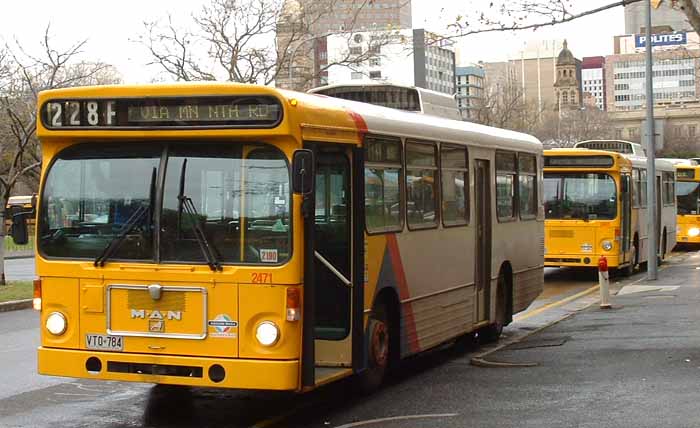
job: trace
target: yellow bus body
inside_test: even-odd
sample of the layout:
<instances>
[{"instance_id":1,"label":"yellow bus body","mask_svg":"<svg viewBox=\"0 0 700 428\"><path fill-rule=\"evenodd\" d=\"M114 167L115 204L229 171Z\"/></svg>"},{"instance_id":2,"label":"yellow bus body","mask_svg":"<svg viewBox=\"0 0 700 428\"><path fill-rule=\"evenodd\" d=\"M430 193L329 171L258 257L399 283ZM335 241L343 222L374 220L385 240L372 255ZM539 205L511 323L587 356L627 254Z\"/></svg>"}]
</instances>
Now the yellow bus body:
<instances>
[{"instance_id":1,"label":"yellow bus body","mask_svg":"<svg viewBox=\"0 0 700 428\"><path fill-rule=\"evenodd\" d=\"M629 252L621 254L620 247L621 228L621 204L617 204L617 214L613 220L583 219L546 219L545 224L545 266L597 267L599 258L604 255L610 267L614 268L625 264L625 256L629 257ZM545 167L545 173L600 173L607 174L613 179L619 196L621 173L631 173L631 162L623 156L616 153L596 150L570 149L545 150L545 157L565 157L576 156L582 158L600 156L610 156L614 161L611 166L603 168L581 167ZM613 247L607 251L602 248L603 241L613 242Z\"/></svg>"},{"instance_id":2,"label":"yellow bus body","mask_svg":"<svg viewBox=\"0 0 700 428\"><path fill-rule=\"evenodd\" d=\"M42 253L37 229L36 269L41 289L41 345L38 350L38 369L41 374L82 378L213 387L303 391L310 388L302 385L302 320L286 320L288 291L304 289L304 238L301 195L292 194L291 256L283 265L224 265L221 272L213 272L204 264L142 262L113 260L98 268L91 259L51 258ZM496 315L495 303L500 270L508 265L512 276L509 308L512 314L524 309L542 292L542 263L543 215L540 207L537 217L525 224L516 220L494 227L495 254L489 262L491 288L476 290L473 267L465 268L461 257L473 249L474 226L411 232L404 227L397 234L364 234L364 272L355 272L363 286L363 307L352 310L361 314L360 328L367 329L369 316L382 287L391 288L399 307L401 356L411 355L492 323ZM65 148L82 143L120 142L125 148L146 141L200 141L242 144L265 142L281 150L290 164L294 151L314 142L349 150L362 146L367 127L355 112L323 97L283 91L259 86L214 83L74 88L41 92L39 99L39 109L50 100L127 99L261 94L278 99L282 107L281 123L266 129L54 129L39 121L37 132L42 144L43 162L41 185L42 192L53 161ZM332 375L321 378L317 369L317 385L352 374L355 367L353 337L365 337L353 329L346 339L333 342L316 341L316 362ZM474 150L486 158L494 156L493 144L538 156L542 147L534 138L503 132L499 141L493 136ZM122 352L87 349L86 335L126 332ZM279 326L279 341L267 348L256 341L255 330L264 319ZM148 284L157 284L165 290L186 290L184 298L156 301L149 297ZM62 335L53 335L44 328L49 314L60 311L67 320L67 330ZM412 119L415 129L426 128L431 119L382 109L375 114L377 123L386 115ZM218 315L225 315L238 324L220 336L210 323ZM147 334L152 316L165 322L168 337ZM387 119L399 136L409 125L398 119ZM459 251L445 252L442 247L447 240L454 241ZM470 125L456 122L449 131L455 133ZM220 381L211 372L223 369L227 375ZM37 210L40 224L43 200L40 195ZM532 236L517 232L524 229L532 230ZM533 249L523 252L523 245L531 245ZM484 130L476 127L473 136ZM426 262L426 253L434 257Z\"/></svg>"},{"instance_id":3,"label":"yellow bus body","mask_svg":"<svg viewBox=\"0 0 700 428\"><path fill-rule=\"evenodd\" d=\"M692 214L681 214L680 211L677 217L678 231L678 244L700 244L700 213ZM677 179L678 183L685 182L700 183L700 166L690 165L677 165Z\"/></svg>"}]
</instances>

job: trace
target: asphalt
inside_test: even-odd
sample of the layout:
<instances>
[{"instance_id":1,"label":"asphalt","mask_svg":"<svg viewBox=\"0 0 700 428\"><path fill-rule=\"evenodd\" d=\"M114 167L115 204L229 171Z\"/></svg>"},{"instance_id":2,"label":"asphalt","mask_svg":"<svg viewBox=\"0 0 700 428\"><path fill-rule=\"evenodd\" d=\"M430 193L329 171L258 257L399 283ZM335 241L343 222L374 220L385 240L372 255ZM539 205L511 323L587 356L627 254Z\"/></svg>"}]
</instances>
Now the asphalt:
<instances>
[{"instance_id":1,"label":"asphalt","mask_svg":"<svg viewBox=\"0 0 700 428\"><path fill-rule=\"evenodd\" d=\"M619 293L612 298L614 310L600 310L596 293L570 303L579 307L570 315L507 346L479 354L485 361L496 364L479 367L472 365L473 353L459 355L449 348L412 361L398 380L371 396L331 400L315 414L304 412L277 426L306 428L321 427L341 428L371 426L386 428L451 427L597 427L700 427L698 407L700 400L700 333L697 327L700 323L700 254L688 253L676 257L664 265L657 281L647 281L644 273L618 284Z\"/></svg>"}]
</instances>

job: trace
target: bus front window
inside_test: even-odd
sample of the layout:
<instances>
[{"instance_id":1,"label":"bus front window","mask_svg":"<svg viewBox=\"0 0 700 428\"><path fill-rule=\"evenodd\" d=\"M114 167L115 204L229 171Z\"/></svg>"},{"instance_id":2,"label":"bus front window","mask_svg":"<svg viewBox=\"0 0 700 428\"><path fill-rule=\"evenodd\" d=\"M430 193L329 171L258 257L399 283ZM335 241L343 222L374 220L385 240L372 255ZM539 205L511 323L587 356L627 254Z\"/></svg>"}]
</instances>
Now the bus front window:
<instances>
[{"instance_id":1,"label":"bus front window","mask_svg":"<svg viewBox=\"0 0 700 428\"><path fill-rule=\"evenodd\" d=\"M119 236L125 224L130 221L135 223L113 254L113 258L143 260L152 258L154 193L161 152L159 147L145 145L124 150L124 146L100 145L91 146L79 145L66 150L60 154L52 164L45 183L40 217L39 244L40 250L48 257L83 258L94 258L101 254L110 243Z\"/></svg>"},{"instance_id":2,"label":"bus front window","mask_svg":"<svg viewBox=\"0 0 700 428\"><path fill-rule=\"evenodd\" d=\"M210 256L202 251L203 243L213 249L217 264L277 264L288 260L291 250L289 169L285 155L274 147L266 145L216 144L130 144L83 144L70 148L59 154L47 175L41 207L39 248L45 256L82 259L161 260L165 262L210 263ZM165 167L165 177L159 179L161 164ZM114 251L103 254L108 246L117 247ZM154 248L154 242L160 242L160 248ZM155 226L160 212L159 227ZM162 207L156 204L162 199Z\"/></svg>"},{"instance_id":3,"label":"bus front window","mask_svg":"<svg viewBox=\"0 0 700 428\"><path fill-rule=\"evenodd\" d=\"M679 215L697 215L699 211L698 208L698 202L700 195L700 183L696 182L686 182L678 181L676 184L677 210Z\"/></svg>"},{"instance_id":4,"label":"bus front window","mask_svg":"<svg viewBox=\"0 0 700 428\"><path fill-rule=\"evenodd\" d=\"M607 220L616 218L617 208L617 195L615 182L610 175L599 173L546 173L544 177L544 194L545 214L547 219L579 219L588 220L603 219Z\"/></svg>"}]
</instances>

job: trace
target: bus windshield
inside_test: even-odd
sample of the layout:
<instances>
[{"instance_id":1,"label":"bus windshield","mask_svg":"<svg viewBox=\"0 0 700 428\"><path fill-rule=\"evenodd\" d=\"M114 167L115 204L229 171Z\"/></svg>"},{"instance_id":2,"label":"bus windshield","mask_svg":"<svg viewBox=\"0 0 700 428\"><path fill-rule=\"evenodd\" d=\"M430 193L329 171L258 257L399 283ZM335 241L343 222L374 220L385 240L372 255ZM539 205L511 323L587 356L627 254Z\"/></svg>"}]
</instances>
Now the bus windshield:
<instances>
[{"instance_id":1,"label":"bus windshield","mask_svg":"<svg viewBox=\"0 0 700 428\"><path fill-rule=\"evenodd\" d=\"M678 181L676 184L677 210L679 215L698 215L698 200L700 196L700 183L696 182L686 182Z\"/></svg>"},{"instance_id":2,"label":"bus windshield","mask_svg":"<svg viewBox=\"0 0 700 428\"><path fill-rule=\"evenodd\" d=\"M546 219L581 219L585 220L606 219L615 219L617 211L617 198L615 181L611 176L601 173L544 173L544 193L545 215Z\"/></svg>"},{"instance_id":3,"label":"bus windshield","mask_svg":"<svg viewBox=\"0 0 700 428\"><path fill-rule=\"evenodd\" d=\"M160 260L167 262L207 263L207 254L203 252L196 228L200 229L219 260L224 263L278 263L287 260L291 249L289 168L284 154L271 146L262 145L125 144L76 145L58 155L46 177L40 217L40 249L45 256L68 258L98 258L110 244L118 240L118 247L112 253L111 259L142 260ZM185 199L193 210L183 209Z\"/></svg>"}]
</instances>

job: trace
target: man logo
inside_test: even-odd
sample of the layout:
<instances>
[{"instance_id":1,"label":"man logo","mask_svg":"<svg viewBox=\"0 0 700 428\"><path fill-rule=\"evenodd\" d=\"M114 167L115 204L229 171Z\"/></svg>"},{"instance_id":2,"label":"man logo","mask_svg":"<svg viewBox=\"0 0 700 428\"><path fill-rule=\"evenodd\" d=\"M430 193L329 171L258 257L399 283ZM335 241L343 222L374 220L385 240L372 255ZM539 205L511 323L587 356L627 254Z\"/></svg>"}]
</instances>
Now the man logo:
<instances>
[{"instance_id":1,"label":"man logo","mask_svg":"<svg viewBox=\"0 0 700 428\"><path fill-rule=\"evenodd\" d=\"M131 309L131 318L134 319L164 320L173 320L182 321L182 311L164 311L152 310L154 311L146 310L141 310Z\"/></svg>"}]
</instances>

